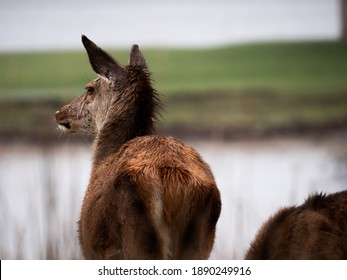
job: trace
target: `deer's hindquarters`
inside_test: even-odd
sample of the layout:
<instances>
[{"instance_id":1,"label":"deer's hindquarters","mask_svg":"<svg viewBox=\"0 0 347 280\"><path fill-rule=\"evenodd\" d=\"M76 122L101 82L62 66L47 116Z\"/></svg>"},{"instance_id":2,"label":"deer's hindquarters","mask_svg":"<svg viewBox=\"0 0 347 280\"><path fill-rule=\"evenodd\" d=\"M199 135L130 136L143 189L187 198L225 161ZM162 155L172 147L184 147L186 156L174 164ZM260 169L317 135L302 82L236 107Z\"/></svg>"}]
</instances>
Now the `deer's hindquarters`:
<instances>
[{"instance_id":1,"label":"deer's hindquarters","mask_svg":"<svg viewBox=\"0 0 347 280\"><path fill-rule=\"evenodd\" d=\"M119 158L110 157L93 173L83 206L80 225L80 237L83 250L86 258L149 259L208 259L214 242L216 224L219 217L221 206L220 195L208 166L193 149L170 138L155 136L135 138L121 149ZM187 156L184 162L179 156L179 154Z\"/></svg>"},{"instance_id":2,"label":"deer's hindquarters","mask_svg":"<svg viewBox=\"0 0 347 280\"><path fill-rule=\"evenodd\" d=\"M83 204L82 211L79 223L79 237L83 254L86 259L161 259L158 240L156 236L154 228L145 209L145 205L138 191L131 181L129 177L124 175L116 178L112 185L101 185L98 182L96 186L104 189L96 192L88 190ZM91 181L100 180L99 176L94 176Z\"/></svg>"}]
</instances>

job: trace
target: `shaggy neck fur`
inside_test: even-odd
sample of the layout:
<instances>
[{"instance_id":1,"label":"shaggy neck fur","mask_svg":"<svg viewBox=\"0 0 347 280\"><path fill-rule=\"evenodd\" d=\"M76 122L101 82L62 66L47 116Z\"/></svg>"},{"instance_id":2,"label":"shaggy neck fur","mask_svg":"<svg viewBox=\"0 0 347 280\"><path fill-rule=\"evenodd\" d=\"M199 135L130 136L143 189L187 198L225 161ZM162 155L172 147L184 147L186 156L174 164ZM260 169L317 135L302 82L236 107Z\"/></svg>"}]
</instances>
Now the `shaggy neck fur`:
<instances>
[{"instance_id":1,"label":"shaggy neck fur","mask_svg":"<svg viewBox=\"0 0 347 280\"><path fill-rule=\"evenodd\" d=\"M155 124L161 104L157 92L152 88L149 74L147 70L141 67L128 65L126 68L125 80L126 84L117 86L117 90L116 97L108 111L103 125L96 135L94 142L93 165L97 165L104 160L106 156L116 153L122 145L133 138L146 135L150 135L155 133Z\"/></svg>"}]
</instances>

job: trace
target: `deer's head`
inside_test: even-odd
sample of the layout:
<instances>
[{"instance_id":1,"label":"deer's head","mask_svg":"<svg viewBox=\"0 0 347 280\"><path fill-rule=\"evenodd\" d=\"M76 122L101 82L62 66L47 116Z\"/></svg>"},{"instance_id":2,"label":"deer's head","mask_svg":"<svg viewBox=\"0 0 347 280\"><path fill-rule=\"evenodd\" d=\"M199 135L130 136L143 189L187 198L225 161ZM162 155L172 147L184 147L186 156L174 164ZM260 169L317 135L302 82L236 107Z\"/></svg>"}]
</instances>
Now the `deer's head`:
<instances>
[{"instance_id":1,"label":"deer's head","mask_svg":"<svg viewBox=\"0 0 347 280\"><path fill-rule=\"evenodd\" d=\"M107 122L111 122L116 126L118 123L120 127L125 123L130 127L136 122L144 122L148 119L152 119L155 109L155 96L153 97L153 90L151 86L149 74L145 60L137 45L133 46L130 53L129 65L122 66L107 53L92 42L86 36L82 35L82 42L88 54L90 63L93 69L100 76L86 85L84 93L79 97L75 99L55 113L55 120L59 126L64 131L73 133L79 132L93 135L101 131Z\"/></svg>"}]
</instances>

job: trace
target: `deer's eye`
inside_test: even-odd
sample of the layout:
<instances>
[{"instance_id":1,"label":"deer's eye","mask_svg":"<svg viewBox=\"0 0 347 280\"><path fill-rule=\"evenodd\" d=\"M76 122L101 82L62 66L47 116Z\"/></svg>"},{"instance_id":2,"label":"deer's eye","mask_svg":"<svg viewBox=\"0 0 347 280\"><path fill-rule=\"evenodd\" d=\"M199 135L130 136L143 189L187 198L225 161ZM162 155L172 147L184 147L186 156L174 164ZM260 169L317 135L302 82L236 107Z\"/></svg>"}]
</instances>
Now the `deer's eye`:
<instances>
[{"instance_id":1,"label":"deer's eye","mask_svg":"<svg viewBox=\"0 0 347 280\"><path fill-rule=\"evenodd\" d=\"M86 93L86 94L90 95L94 93L94 88L92 87L86 87L85 91Z\"/></svg>"}]
</instances>

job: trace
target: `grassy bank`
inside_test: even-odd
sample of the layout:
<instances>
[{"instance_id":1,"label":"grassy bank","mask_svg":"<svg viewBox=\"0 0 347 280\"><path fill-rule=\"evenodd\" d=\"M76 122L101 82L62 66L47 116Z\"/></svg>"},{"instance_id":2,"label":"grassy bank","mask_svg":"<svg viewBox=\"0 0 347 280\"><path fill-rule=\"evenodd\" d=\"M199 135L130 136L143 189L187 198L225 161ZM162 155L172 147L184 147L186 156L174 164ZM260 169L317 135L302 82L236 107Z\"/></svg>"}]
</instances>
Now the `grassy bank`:
<instances>
[{"instance_id":1,"label":"grassy bank","mask_svg":"<svg viewBox=\"0 0 347 280\"><path fill-rule=\"evenodd\" d=\"M327 127L338 124L342 126L347 119L347 46L332 42L311 42L309 43L278 43L231 46L212 49L185 49L177 50L165 49L155 50L147 49L143 50L150 68L156 88L161 92L167 106L162 123L163 128L183 129L189 133L189 127L198 130L230 130L245 129L251 131L268 131L272 129L278 129L298 127ZM1 117L7 119L2 126L12 128L18 125L31 128L44 119L42 112L49 112L47 102L55 101L64 102L80 94L87 82L95 77L82 46L80 52L30 53L0 54L0 101L14 104L18 101L35 103L37 108L30 111L30 116L22 117L19 108L11 110L12 106L7 106ZM122 64L127 63L128 51L116 50L111 52ZM41 104L47 109L39 109Z\"/></svg>"},{"instance_id":2,"label":"grassy bank","mask_svg":"<svg viewBox=\"0 0 347 280\"><path fill-rule=\"evenodd\" d=\"M155 82L159 90L166 93L189 91L200 91L240 89L269 89L280 92L322 92L347 90L347 46L332 42L314 42L310 43L284 43L258 44L234 46L212 49L187 49L177 50L165 49L157 50L143 49ZM81 46L81 52L55 52L0 54L0 79L1 97L8 96L8 92L29 92L33 95L42 95L48 89L52 89L54 93L59 91L65 93L77 94L87 82L95 76L89 65L87 57ZM127 63L128 57L128 50L109 51L123 64Z\"/></svg>"}]
</instances>

